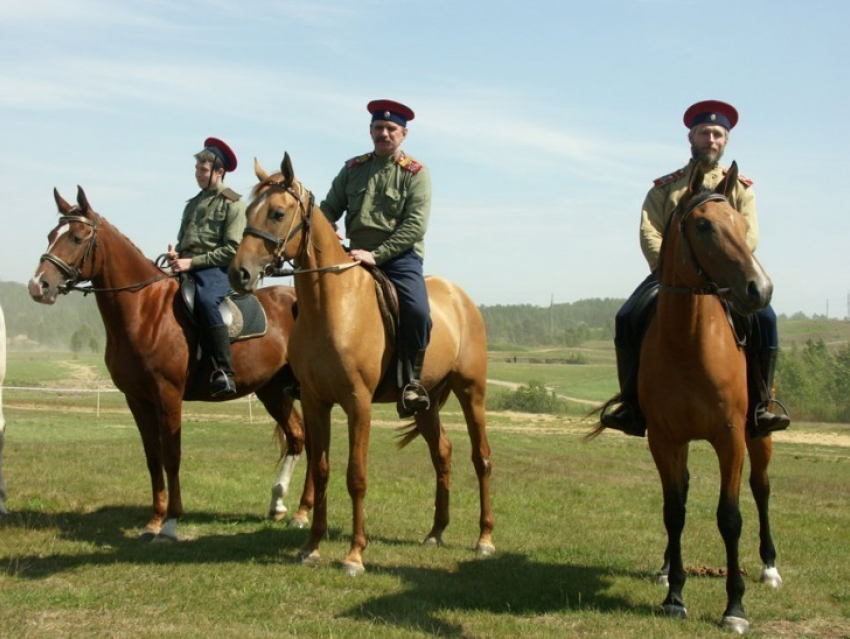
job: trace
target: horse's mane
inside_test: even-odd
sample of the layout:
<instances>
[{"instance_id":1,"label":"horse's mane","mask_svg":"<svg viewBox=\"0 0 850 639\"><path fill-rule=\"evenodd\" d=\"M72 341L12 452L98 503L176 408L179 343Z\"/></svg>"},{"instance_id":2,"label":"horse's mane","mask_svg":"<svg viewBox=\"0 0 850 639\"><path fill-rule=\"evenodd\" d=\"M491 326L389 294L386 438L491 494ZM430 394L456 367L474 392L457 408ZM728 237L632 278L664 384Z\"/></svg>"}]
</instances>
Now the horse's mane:
<instances>
[{"instance_id":1,"label":"horse's mane","mask_svg":"<svg viewBox=\"0 0 850 639\"><path fill-rule=\"evenodd\" d=\"M92 210L92 214L97 216L98 220L98 224L105 224L117 235L121 238L143 257L147 261L151 263L155 268L159 268L154 260L148 258L142 250L128 237L106 218L103 215ZM61 217L63 214L60 212L57 214Z\"/></svg>"}]
</instances>

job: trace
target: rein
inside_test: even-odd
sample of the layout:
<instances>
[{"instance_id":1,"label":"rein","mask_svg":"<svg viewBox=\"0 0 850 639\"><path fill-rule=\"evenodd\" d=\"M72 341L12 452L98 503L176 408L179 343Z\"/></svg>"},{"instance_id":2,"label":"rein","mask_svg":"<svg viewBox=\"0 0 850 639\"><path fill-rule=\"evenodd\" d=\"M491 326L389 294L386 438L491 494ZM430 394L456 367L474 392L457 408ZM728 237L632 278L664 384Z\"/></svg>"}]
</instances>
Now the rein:
<instances>
[{"instance_id":1,"label":"rein","mask_svg":"<svg viewBox=\"0 0 850 639\"><path fill-rule=\"evenodd\" d=\"M729 287L721 287L709 278L699 263L689 243L684 227L686 221L696 208L708 202L724 202L731 205L724 195L714 192L706 192L690 199L688 209L682 212L681 203L674 214L679 214L678 227L685 255L689 258L691 264L699 276L706 284L704 288L676 286L660 283L660 288L671 293L693 295L709 295L717 297L723 308L737 345L739 349L745 347L747 342L746 332L740 336L735 325L731 305L724 295L730 291Z\"/></svg>"},{"instance_id":2,"label":"rein","mask_svg":"<svg viewBox=\"0 0 850 639\"><path fill-rule=\"evenodd\" d=\"M287 186L282 182L272 182L268 185L283 189L298 201L299 207L300 220L296 226L294 217L289 229L284 237L280 237L253 226L249 225L244 229L243 236L255 236L269 242L275 246L272 262L264 270L264 275L286 276L309 273L330 272L334 273L346 270L359 264L353 261L345 264L339 264L322 267L305 269L296 267L284 270L283 265L292 261L310 248L312 239L311 215L315 204L315 196L311 191L307 191L307 202L305 207L303 186L299 182L300 192L296 192L291 186ZM285 253L286 244L294 238L298 232L302 232L300 245L298 251L291 257L287 257Z\"/></svg>"},{"instance_id":3,"label":"rein","mask_svg":"<svg viewBox=\"0 0 850 639\"><path fill-rule=\"evenodd\" d=\"M84 216L72 215L64 215L59 218L60 224L78 222L90 226L92 230L92 234L88 244L77 266L71 266L63 260L49 253L41 254L40 261L50 262L62 273L66 276L67 280L60 292L65 295L73 291L83 292L84 296L92 293L109 292L116 292L132 290L139 290L159 281L177 276L173 274L166 274L140 283L119 287L109 287L101 288L90 286L78 286L77 284L82 277L82 268L86 260L94 256L97 246L97 235L100 216L93 212L94 219L90 220ZM75 208L71 212L79 209Z\"/></svg>"}]
</instances>

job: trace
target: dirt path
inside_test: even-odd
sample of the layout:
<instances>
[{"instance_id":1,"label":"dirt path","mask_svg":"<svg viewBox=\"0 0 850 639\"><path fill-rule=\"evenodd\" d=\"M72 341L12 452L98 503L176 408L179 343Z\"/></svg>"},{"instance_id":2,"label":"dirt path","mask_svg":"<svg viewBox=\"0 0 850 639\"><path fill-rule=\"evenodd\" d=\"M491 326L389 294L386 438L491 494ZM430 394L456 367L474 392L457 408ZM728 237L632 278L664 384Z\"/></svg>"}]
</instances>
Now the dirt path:
<instances>
[{"instance_id":1,"label":"dirt path","mask_svg":"<svg viewBox=\"0 0 850 639\"><path fill-rule=\"evenodd\" d=\"M596 408L602 405L601 402L568 396L556 393L557 398L584 405L591 407ZM488 379L486 383L509 388L512 390L516 390L521 387L527 385L518 383L499 380Z\"/></svg>"}]
</instances>

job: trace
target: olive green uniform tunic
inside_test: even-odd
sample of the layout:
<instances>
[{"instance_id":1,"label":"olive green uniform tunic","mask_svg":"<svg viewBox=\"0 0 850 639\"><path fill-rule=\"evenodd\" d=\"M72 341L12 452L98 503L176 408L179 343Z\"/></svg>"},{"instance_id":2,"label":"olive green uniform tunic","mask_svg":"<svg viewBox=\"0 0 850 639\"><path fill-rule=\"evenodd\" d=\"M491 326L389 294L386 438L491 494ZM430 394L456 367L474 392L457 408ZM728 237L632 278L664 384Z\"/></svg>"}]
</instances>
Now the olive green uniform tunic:
<instances>
[{"instance_id":1,"label":"olive green uniform tunic","mask_svg":"<svg viewBox=\"0 0 850 639\"><path fill-rule=\"evenodd\" d=\"M184 210L175 250L182 257L192 257L191 269L195 270L213 267L227 267L235 255L243 234L246 223L245 204L240 195L231 189L220 184L202 191L188 201Z\"/></svg>"},{"instance_id":2,"label":"olive green uniform tunic","mask_svg":"<svg viewBox=\"0 0 850 639\"><path fill-rule=\"evenodd\" d=\"M345 212L346 234L352 248L371 251L377 264L381 264L412 248L419 257L424 259L424 240L431 208L431 180L428 168L400 152L384 159L371 152L348 160L334 180L325 200L319 205L330 222L336 223Z\"/></svg>"},{"instance_id":3,"label":"olive green uniform tunic","mask_svg":"<svg viewBox=\"0 0 850 639\"><path fill-rule=\"evenodd\" d=\"M657 267L664 230L672 216L673 212L686 191L695 163L691 160L688 165L677 171L655 180L655 186L649 191L643 204L640 228L640 242L643 253L652 271ZM746 239L748 247L754 251L758 241L758 222L754 192L751 181L740 174L730 197L730 204L743 215L749 224ZM727 173L727 169L719 164L705 174L703 186L713 190Z\"/></svg>"}]
</instances>

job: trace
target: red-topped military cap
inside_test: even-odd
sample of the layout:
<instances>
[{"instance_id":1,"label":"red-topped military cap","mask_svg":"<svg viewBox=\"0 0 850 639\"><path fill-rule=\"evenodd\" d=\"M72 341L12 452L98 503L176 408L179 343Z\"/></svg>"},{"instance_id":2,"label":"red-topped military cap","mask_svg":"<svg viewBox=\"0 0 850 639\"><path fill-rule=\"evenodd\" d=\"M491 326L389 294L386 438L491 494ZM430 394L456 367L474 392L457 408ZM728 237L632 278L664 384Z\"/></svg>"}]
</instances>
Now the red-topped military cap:
<instances>
[{"instance_id":1,"label":"red-topped military cap","mask_svg":"<svg viewBox=\"0 0 850 639\"><path fill-rule=\"evenodd\" d=\"M413 120L415 115L412 109L400 103L391 100L382 99L369 102L366 109L372 114L372 122L378 120L394 122L405 128L408 121Z\"/></svg>"},{"instance_id":2,"label":"red-topped military cap","mask_svg":"<svg viewBox=\"0 0 850 639\"><path fill-rule=\"evenodd\" d=\"M736 124L738 120L738 112L734 107L722 101L709 100L696 103L687 109L684 115L683 120L686 127L691 128L700 124L712 124L722 126L730 131Z\"/></svg>"},{"instance_id":3,"label":"red-topped military cap","mask_svg":"<svg viewBox=\"0 0 850 639\"><path fill-rule=\"evenodd\" d=\"M235 154L229 146L220 139L213 137L208 137L204 143L204 150L210 151L220 159L225 172L231 172L235 170L237 166L237 159Z\"/></svg>"}]
</instances>

